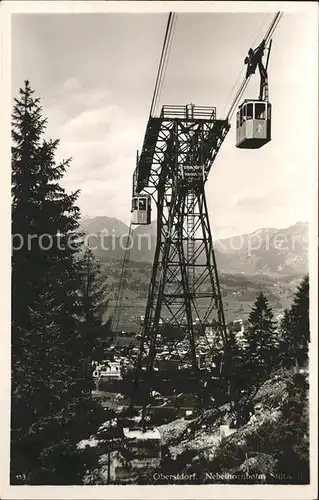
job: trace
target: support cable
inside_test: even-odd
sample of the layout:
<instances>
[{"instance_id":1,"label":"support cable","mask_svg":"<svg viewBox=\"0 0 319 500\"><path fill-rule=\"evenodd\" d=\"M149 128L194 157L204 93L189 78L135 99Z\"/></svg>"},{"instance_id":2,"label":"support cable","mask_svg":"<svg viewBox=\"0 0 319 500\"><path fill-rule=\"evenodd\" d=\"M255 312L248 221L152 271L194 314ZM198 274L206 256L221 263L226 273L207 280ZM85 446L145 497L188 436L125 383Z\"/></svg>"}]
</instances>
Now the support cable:
<instances>
[{"instance_id":1,"label":"support cable","mask_svg":"<svg viewBox=\"0 0 319 500\"><path fill-rule=\"evenodd\" d=\"M174 26L176 21L177 14L170 12L169 15L163 45L160 61L153 94L150 111L150 117L154 114L158 100L159 94L159 90L161 89L163 82L163 77L165 73L167 65L168 57L169 52L172 39L172 34L174 30Z\"/></svg>"},{"instance_id":2,"label":"support cable","mask_svg":"<svg viewBox=\"0 0 319 500\"><path fill-rule=\"evenodd\" d=\"M154 102L153 114L155 114L157 109L158 103L159 103L163 87L167 68L170 55L171 48L172 46L172 42L174 35L175 31L177 14L174 14L174 16L171 27L169 39L166 50L163 64L161 72L161 75L158 87L155 103Z\"/></svg>"},{"instance_id":3,"label":"support cable","mask_svg":"<svg viewBox=\"0 0 319 500\"><path fill-rule=\"evenodd\" d=\"M241 98L248 84L252 74L246 75L237 92L229 109L226 119L228 121L230 121L234 113L237 106L238 102ZM282 12L277 12L272 21L259 47L263 45L266 46L269 42L275 31L283 14Z\"/></svg>"},{"instance_id":4,"label":"support cable","mask_svg":"<svg viewBox=\"0 0 319 500\"><path fill-rule=\"evenodd\" d=\"M123 307L123 298L126 285L127 284L126 279L126 274L128 267L131 247L130 242L132 235L132 224L131 222L129 229L127 237L127 242L123 260L122 265L121 274L117 296L113 323L114 327L112 328L114 331L116 336L115 345L117 345L118 341L118 335L119 323L121 314Z\"/></svg>"},{"instance_id":5,"label":"support cable","mask_svg":"<svg viewBox=\"0 0 319 500\"><path fill-rule=\"evenodd\" d=\"M243 66L239 74L238 75L236 80L228 97L226 106L225 107L223 115L225 115L225 114L234 91L238 84L245 70L245 66L244 68ZM267 14L266 13L264 17L263 15L263 19L261 24L259 28L251 45L252 47L254 46L256 42L260 32L262 29L264 25L265 19L267 16Z\"/></svg>"}]
</instances>

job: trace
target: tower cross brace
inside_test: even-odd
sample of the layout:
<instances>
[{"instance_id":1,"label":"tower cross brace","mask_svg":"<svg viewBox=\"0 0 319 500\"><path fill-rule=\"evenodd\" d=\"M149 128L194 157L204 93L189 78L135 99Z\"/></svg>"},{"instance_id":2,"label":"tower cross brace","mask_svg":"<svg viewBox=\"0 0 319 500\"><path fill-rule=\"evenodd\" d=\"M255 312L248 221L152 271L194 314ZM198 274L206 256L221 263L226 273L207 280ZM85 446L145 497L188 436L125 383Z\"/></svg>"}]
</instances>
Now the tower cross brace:
<instances>
[{"instance_id":1,"label":"tower cross brace","mask_svg":"<svg viewBox=\"0 0 319 500\"><path fill-rule=\"evenodd\" d=\"M142 380L148 397L151 391L154 371L159 363L156 355L160 338L169 336L169 342L179 368L189 367L194 380L194 389L199 403L203 403L203 391L204 381L200 367L199 344L205 343L212 361L224 350L227 343L227 335L221 294L205 192L205 186L211 166L229 129L229 123L224 120L217 120L215 108L192 106L163 106L160 117L150 117L141 154L137 159L133 190L134 194L145 192L151 195L157 207L157 240L144 322L142 330L134 384L133 399ZM209 339L206 331L210 329L214 332Z\"/></svg>"}]
</instances>

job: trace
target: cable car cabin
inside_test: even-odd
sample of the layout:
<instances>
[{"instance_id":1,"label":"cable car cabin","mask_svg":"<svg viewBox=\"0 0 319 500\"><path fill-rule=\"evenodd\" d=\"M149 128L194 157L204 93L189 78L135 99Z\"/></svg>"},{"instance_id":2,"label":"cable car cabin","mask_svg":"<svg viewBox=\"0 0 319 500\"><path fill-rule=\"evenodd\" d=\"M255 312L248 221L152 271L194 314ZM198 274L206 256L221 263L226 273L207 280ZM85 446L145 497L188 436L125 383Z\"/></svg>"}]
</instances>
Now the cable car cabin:
<instances>
[{"instance_id":1,"label":"cable car cabin","mask_svg":"<svg viewBox=\"0 0 319 500\"><path fill-rule=\"evenodd\" d=\"M271 140L271 105L269 102L260 100L245 100L241 105L237 113L236 147L246 149L258 149Z\"/></svg>"},{"instance_id":2,"label":"cable car cabin","mask_svg":"<svg viewBox=\"0 0 319 500\"><path fill-rule=\"evenodd\" d=\"M133 197L132 202L132 224L137 225L146 225L151 223L151 197L148 195L141 195L139 196Z\"/></svg>"}]
</instances>

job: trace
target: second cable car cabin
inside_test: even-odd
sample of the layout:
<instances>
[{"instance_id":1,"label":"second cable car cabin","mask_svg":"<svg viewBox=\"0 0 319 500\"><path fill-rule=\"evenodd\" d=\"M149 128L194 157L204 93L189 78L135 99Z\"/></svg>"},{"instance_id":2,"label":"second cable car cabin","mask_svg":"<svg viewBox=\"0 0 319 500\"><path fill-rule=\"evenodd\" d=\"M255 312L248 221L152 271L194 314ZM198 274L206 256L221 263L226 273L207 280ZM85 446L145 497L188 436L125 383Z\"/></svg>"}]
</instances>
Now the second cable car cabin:
<instances>
[{"instance_id":1,"label":"second cable car cabin","mask_svg":"<svg viewBox=\"0 0 319 500\"><path fill-rule=\"evenodd\" d=\"M237 113L236 134L236 147L244 149L258 149L271 140L271 105L269 102L261 100L245 100L240 106Z\"/></svg>"},{"instance_id":2,"label":"second cable car cabin","mask_svg":"<svg viewBox=\"0 0 319 500\"><path fill-rule=\"evenodd\" d=\"M132 216L132 225L149 225L151 222L151 195L140 195L132 197L132 210L131 208Z\"/></svg>"}]
</instances>

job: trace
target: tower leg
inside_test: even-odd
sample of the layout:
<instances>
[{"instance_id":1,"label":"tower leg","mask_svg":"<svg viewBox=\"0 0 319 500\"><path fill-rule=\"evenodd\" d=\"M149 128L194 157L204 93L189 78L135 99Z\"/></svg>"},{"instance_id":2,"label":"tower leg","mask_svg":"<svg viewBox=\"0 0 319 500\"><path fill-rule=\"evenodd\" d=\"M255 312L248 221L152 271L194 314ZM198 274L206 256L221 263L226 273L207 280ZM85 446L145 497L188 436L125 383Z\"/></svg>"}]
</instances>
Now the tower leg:
<instances>
[{"instance_id":1,"label":"tower leg","mask_svg":"<svg viewBox=\"0 0 319 500\"><path fill-rule=\"evenodd\" d=\"M145 424L146 407L151 401L150 395L152 390L158 340L158 335L162 330L161 325L170 325L183 333L183 346L187 342L187 356L180 356L180 369L184 369L186 364L190 362L195 383L193 390L196 394L198 403L203 405L203 382L198 360L206 338L206 351L215 356L219 350L223 358L222 368L226 363L227 335L216 263L203 183L192 191L191 197L188 189L182 188L176 189L172 197L165 232L159 223L158 233L159 237L155 254L152 277L149 290L148 307L142 334L135 384L135 391L142 378L146 397L143 414L143 420ZM206 334L207 326L215 331L215 339L208 341ZM171 350L179 351L180 339L171 342ZM141 368L146 355L147 362L146 371ZM224 368L220 376L227 376Z\"/></svg>"}]
</instances>

